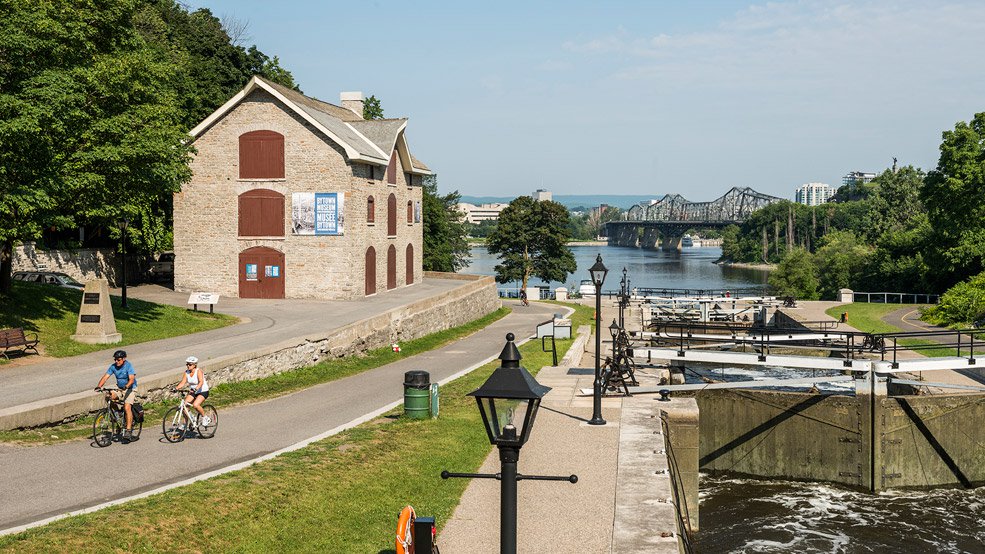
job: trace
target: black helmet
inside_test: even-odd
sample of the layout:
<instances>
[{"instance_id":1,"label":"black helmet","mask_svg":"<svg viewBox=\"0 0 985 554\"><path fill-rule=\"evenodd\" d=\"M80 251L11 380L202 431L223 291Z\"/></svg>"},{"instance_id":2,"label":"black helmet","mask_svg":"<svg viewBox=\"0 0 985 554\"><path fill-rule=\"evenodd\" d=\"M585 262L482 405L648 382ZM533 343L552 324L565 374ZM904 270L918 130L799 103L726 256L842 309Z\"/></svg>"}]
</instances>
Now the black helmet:
<instances>
[{"instance_id":1,"label":"black helmet","mask_svg":"<svg viewBox=\"0 0 985 554\"><path fill-rule=\"evenodd\" d=\"M114 359L120 358L124 358L128 357L126 351L122 350L116 350L113 355Z\"/></svg>"}]
</instances>

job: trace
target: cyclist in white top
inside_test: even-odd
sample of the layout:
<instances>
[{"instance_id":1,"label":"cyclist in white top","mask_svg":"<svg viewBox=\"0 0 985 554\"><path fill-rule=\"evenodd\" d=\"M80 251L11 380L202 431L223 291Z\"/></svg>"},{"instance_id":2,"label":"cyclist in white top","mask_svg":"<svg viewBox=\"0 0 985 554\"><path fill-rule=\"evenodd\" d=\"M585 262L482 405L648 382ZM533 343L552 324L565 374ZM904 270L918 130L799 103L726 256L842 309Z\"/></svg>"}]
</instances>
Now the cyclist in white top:
<instances>
[{"instance_id":1,"label":"cyclist in white top","mask_svg":"<svg viewBox=\"0 0 985 554\"><path fill-rule=\"evenodd\" d=\"M197 357L191 356L186 359L186 368L182 377L181 381L176 388L181 389L188 385L189 391L186 396L185 401L191 404L198 413L201 420L201 424L205 426L211 425L211 419L205 415L202 405L209 395L209 387L204 372L197 365L198 360Z\"/></svg>"}]
</instances>

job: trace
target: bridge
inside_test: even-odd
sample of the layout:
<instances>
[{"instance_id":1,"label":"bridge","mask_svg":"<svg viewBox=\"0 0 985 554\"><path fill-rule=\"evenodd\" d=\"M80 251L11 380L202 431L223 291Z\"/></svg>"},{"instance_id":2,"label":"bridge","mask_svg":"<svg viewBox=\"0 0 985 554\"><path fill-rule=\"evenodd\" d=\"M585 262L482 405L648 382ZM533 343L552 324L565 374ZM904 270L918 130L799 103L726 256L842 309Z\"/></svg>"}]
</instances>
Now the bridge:
<instances>
[{"instance_id":1,"label":"bridge","mask_svg":"<svg viewBox=\"0 0 985 554\"><path fill-rule=\"evenodd\" d=\"M658 201L651 203L640 203L627 210L625 220L608 222L605 226L609 245L650 248L655 248L660 244L664 249L679 250L681 238L685 231L692 228L721 228L745 221L753 212L770 204L784 199L760 193L748 187L734 187L717 199L707 202L692 202L678 194L668 194Z\"/></svg>"}]
</instances>

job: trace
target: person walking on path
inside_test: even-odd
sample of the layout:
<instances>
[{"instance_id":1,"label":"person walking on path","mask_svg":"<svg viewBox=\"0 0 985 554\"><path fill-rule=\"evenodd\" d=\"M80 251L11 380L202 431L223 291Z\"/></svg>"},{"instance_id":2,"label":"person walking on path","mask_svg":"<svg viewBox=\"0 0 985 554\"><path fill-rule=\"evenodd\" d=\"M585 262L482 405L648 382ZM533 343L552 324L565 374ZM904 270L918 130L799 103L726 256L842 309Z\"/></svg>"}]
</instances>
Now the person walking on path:
<instances>
[{"instance_id":1,"label":"person walking on path","mask_svg":"<svg viewBox=\"0 0 985 554\"><path fill-rule=\"evenodd\" d=\"M529 302L527 296L527 294L525 289L521 289L519 294L521 301L524 306L529 306Z\"/></svg>"},{"instance_id":2,"label":"person walking on path","mask_svg":"<svg viewBox=\"0 0 985 554\"><path fill-rule=\"evenodd\" d=\"M209 387L204 372L197 366L198 358L194 356L191 356L186 359L186 367L182 377L181 382L177 385L177 389L182 389L187 385L189 390L186 396L185 401L190 404L198 412L202 425L208 427L212 422L210 418L206 416L202 405L209 395Z\"/></svg>"},{"instance_id":3,"label":"person walking on path","mask_svg":"<svg viewBox=\"0 0 985 554\"><path fill-rule=\"evenodd\" d=\"M95 390L100 390L111 375L115 377L118 391L108 391L110 398L115 402L122 403L124 407L126 423L126 428L123 435L123 442L129 442L132 436L133 418L132 406L135 400L137 388L137 382L134 368L127 359L127 352L118 349L114 354L114 360L100 380Z\"/></svg>"}]
</instances>

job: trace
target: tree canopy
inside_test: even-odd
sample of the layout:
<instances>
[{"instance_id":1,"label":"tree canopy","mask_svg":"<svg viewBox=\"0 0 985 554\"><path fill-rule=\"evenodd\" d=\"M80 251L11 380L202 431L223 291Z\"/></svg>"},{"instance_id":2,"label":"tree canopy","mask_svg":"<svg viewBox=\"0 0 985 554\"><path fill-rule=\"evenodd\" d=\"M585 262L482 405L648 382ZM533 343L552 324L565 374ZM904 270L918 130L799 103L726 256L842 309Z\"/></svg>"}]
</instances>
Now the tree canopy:
<instances>
[{"instance_id":1,"label":"tree canopy","mask_svg":"<svg viewBox=\"0 0 985 554\"><path fill-rule=\"evenodd\" d=\"M498 255L501 262L495 267L497 282L504 283L519 281L525 289L529 279L533 275L544 281L564 281L577 267L573 255L566 244L570 238L568 210L562 205L552 201L538 201L528 196L522 196L513 200L500 214L496 228L490 235L487 242L488 252Z\"/></svg>"},{"instance_id":2,"label":"tree canopy","mask_svg":"<svg viewBox=\"0 0 985 554\"><path fill-rule=\"evenodd\" d=\"M384 118L384 113L380 99L376 98L374 94L366 98L363 104L363 118L367 120L381 119Z\"/></svg>"},{"instance_id":3,"label":"tree canopy","mask_svg":"<svg viewBox=\"0 0 985 554\"><path fill-rule=\"evenodd\" d=\"M457 190L442 196L437 191L437 175L425 176L423 183L423 270L430 271L454 272L468 265L469 247L466 238L466 226L457 207L461 197Z\"/></svg>"}]
</instances>

